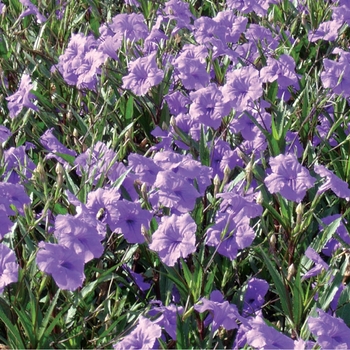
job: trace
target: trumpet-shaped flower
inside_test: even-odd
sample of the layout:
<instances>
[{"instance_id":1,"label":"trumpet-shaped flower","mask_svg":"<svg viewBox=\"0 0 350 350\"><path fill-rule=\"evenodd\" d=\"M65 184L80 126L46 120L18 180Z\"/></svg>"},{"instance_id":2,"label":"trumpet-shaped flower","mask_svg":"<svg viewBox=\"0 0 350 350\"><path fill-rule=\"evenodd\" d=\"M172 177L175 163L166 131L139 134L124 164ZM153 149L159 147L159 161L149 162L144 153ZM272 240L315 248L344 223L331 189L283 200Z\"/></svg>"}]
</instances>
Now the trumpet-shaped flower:
<instances>
[{"instance_id":1,"label":"trumpet-shaped flower","mask_svg":"<svg viewBox=\"0 0 350 350\"><path fill-rule=\"evenodd\" d=\"M18 264L16 261L16 257L14 252L10 248L3 244L0 244L0 294L3 293L5 287L11 283L18 281Z\"/></svg>"},{"instance_id":2,"label":"trumpet-shaped flower","mask_svg":"<svg viewBox=\"0 0 350 350\"><path fill-rule=\"evenodd\" d=\"M72 291L82 286L85 277L84 272L84 254L77 254L74 249L62 245L42 242L40 242L39 245L40 250L38 251L36 259L37 264L40 270L52 276L59 288Z\"/></svg>"},{"instance_id":3,"label":"trumpet-shaped flower","mask_svg":"<svg viewBox=\"0 0 350 350\"><path fill-rule=\"evenodd\" d=\"M159 226L152 237L152 243L150 244L150 248L158 253L162 262L169 266L174 266L176 262L180 257L185 258L190 254L196 251L195 241L196 241L195 233L197 228L196 224L189 214L187 213L180 216L174 214L169 217L163 217Z\"/></svg>"},{"instance_id":4,"label":"trumpet-shaped flower","mask_svg":"<svg viewBox=\"0 0 350 350\"><path fill-rule=\"evenodd\" d=\"M22 77L19 88L14 94L6 98L8 102L8 108L10 112L10 117L15 118L21 111L25 107L29 108L35 111L39 111L38 107L31 102L31 99L35 99L35 96L30 92L33 88L33 84L31 82L29 74L24 74Z\"/></svg>"},{"instance_id":5,"label":"trumpet-shaped flower","mask_svg":"<svg viewBox=\"0 0 350 350\"><path fill-rule=\"evenodd\" d=\"M273 172L265 178L265 184L271 193L279 193L284 197L289 200L297 202L301 202L305 195L307 190L313 186L315 182L315 178L311 177L309 172L305 167L301 166L294 154L285 155L281 154L276 157L270 159L270 165Z\"/></svg>"},{"instance_id":6,"label":"trumpet-shaped flower","mask_svg":"<svg viewBox=\"0 0 350 350\"><path fill-rule=\"evenodd\" d=\"M134 94L138 96L142 96L146 95L150 88L157 85L162 81L164 74L162 70L158 68L156 62L155 57L155 53L145 57L138 58L134 61L129 63L128 67L130 73L122 78L123 82L123 88L131 90Z\"/></svg>"}]
</instances>

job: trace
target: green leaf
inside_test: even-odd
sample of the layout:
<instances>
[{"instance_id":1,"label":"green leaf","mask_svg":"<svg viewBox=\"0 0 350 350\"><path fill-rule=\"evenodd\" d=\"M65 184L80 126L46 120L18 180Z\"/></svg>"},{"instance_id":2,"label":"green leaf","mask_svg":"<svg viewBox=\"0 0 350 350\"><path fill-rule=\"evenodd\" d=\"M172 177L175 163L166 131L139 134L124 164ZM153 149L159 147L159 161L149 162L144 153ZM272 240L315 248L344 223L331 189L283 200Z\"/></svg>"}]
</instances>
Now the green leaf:
<instances>
[{"instance_id":1,"label":"green leaf","mask_svg":"<svg viewBox=\"0 0 350 350\"><path fill-rule=\"evenodd\" d=\"M15 348L19 349L23 349L27 348L26 344L24 344L20 333L18 329L11 321L7 316L3 310L3 306L1 302L0 307L0 318L6 327L9 345Z\"/></svg>"},{"instance_id":2,"label":"green leaf","mask_svg":"<svg viewBox=\"0 0 350 350\"><path fill-rule=\"evenodd\" d=\"M278 296L279 296L283 311L286 316L292 321L293 321L293 315L291 314L292 310L290 308L290 296L288 292L287 291L286 286L281 275L278 272L271 262L270 257L266 254L262 248L260 248L260 252L262 253L264 262L265 263L270 274L272 278L277 291Z\"/></svg>"},{"instance_id":3,"label":"green leaf","mask_svg":"<svg viewBox=\"0 0 350 350\"><path fill-rule=\"evenodd\" d=\"M179 349L189 349L189 323L188 319L184 320L182 318L178 313L177 316L177 320L176 339L176 348Z\"/></svg>"},{"instance_id":4,"label":"green leaf","mask_svg":"<svg viewBox=\"0 0 350 350\"><path fill-rule=\"evenodd\" d=\"M206 137L205 137L203 125L201 123L201 132L199 150L200 160L202 164L202 165L209 166L210 166L210 157L209 150L207 146Z\"/></svg>"}]
</instances>

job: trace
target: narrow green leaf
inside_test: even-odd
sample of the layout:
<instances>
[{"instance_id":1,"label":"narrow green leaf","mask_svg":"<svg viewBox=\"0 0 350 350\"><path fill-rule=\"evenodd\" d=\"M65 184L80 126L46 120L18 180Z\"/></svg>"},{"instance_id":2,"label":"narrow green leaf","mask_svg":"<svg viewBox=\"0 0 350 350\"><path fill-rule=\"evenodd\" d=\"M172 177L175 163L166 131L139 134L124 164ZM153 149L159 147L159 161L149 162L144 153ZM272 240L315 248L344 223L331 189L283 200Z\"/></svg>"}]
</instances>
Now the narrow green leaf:
<instances>
[{"instance_id":1,"label":"narrow green leaf","mask_svg":"<svg viewBox=\"0 0 350 350\"><path fill-rule=\"evenodd\" d=\"M270 257L265 253L263 249L260 249L264 259L264 261L267 267L272 278L278 294L279 296L283 311L288 318L292 321L293 321L293 316L289 307L288 304L287 300L291 301L290 300L290 296L287 291L282 277L275 268L270 260Z\"/></svg>"},{"instance_id":2,"label":"narrow green leaf","mask_svg":"<svg viewBox=\"0 0 350 350\"><path fill-rule=\"evenodd\" d=\"M210 157L209 150L207 146L206 139L204 132L204 129L202 124L201 127L201 132L199 150L200 160L202 164L202 165L209 166L210 166Z\"/></svg>"}]
</instances>

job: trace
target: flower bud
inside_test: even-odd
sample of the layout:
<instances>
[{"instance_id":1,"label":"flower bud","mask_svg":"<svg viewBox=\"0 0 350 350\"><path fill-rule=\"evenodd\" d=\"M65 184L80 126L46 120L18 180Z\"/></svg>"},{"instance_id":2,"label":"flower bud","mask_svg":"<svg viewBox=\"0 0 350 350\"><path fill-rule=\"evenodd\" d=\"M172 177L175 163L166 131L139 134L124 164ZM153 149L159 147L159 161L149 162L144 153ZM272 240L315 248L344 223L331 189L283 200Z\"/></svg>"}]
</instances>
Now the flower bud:
<instances>
[{"instance_id":1,"label":"flower bud","mask_svg":"<svg viewBox=\"0 0 350 350\"><path fill-rule=\"evenodd\" d=\"M288 268L287 280L290 281L293 276L295 276L296 272L296 270L293 262Z\"/></svg>"},{"instance_id":2,"label":"flower bud","mask_svg":"<svg viewBox=\"0 0 350 350\"><path fill-rule=\"evenodd\" d=\"M63 182L64 170L61 164L59 163L57 163L55 168L57 176L56 179L57 185L59 188L62 187Z\"/></svg>"},{"instance_id":3,"label":"flower bud","mask_svg":"<svg viewBox=\"0 0 350 350\"><path fill-rule=\"evenodd\" d=\"M220 184L221 182L219 177L218 174L216 174L213 180L214 188L214 198L215 198L217 193L219 193L220 189Z\"/></svg>"},{"instance_id":4,"label":"flower bud","mask_svg":"<svg viewBox=\"0 0 350 350\"><path fill-rule=\"evenodd\" d=\"M257 204L262 205L263 203L263 196L261 191L260 191L257 196L256 201Z\"/></svg>"},{"instance_id":5,"label":"flower bud","mask_svg":"<svg viewBox=\"0 0 350 350\"><path fill-rule=\"evenodd\" d=\"M301 224L302 219L304 211L304 207L302 203L299 203L296 208L297 219L296 220L296 224L299 225Z\"/></svg>"},{"instance_id":6,"label":"flower bud","mask_svg":"<svg viewBox=\"0 0 350 350\"><path fill-rule=\"evenodd\" d=\"M47 182L47 177L43 164L41 160L39 160L39 162L35 170L35 173L37 178L41 184L43 184Z\"/></svg>"}]
</instances>

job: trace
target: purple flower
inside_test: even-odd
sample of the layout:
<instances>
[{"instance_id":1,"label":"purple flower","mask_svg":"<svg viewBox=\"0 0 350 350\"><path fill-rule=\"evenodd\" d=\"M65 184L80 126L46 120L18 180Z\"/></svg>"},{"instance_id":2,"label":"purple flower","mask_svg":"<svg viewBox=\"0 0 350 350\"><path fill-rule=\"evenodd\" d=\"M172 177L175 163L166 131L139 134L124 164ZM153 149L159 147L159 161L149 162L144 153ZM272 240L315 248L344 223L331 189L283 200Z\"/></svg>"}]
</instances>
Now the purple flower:
<instances>
[{"instance_id":1,"label":"purple flower","mask_svg":"<svg viewBox=\"0 0 350 350\"><path fill-rule=\"evenodd\" d=\"M332 256L333 252L334 252L338 249L343 247L342 243L341 243L337 240L334 238L330 238L329 240L322 251L322 253L326 255L327 256ZM350 237L348 231L343 222L340 222L335 232L339 237L349 245L350 245ZM328 216L322 219L323 224L324 224L326 228L328 226L334 221L340 217L340 214L336 214L334 215ZM320 232L324 230L324 226L323 228L321 224L319 228ZM344 220L346 225L346 219L342 219Z\"/></svg>"},{"instance_id":2,"label":"purple flower","mask_svg":"<svg viewBox=\"0 0 350 350\"><path fill-rule=\"evenodd\" d=\"M213 19L215 21L219 23L225 27L225 38L224 43L236 43L239 41L241 34L245 32L248 21L246 17L241 16L237 17L231 10L225 10L227 11L222 11L217 14Z\"/></svg>"},{"instance_id":3,"label":"purple flower","mask_svg":"<svg viewBox=\"0 0 350 350\"><path fill-rule=\"evenodd\" d=\"M25 107L29 108L35 111L39 111L38 107L33 104L30 100L37 98L30 92L33 88L29 74L23 74L20 84L19 88L16 93L6 98L8 102L8 108L10 112L10 117L15 118L21 111Z\"/></svg>"},{"instance_id":4,"label":"purple flower","mask_svg":"<svg viewBox=\"0 0 350 350\"><path fill-rule=\"evenodd\" d=\"M138 288L143 292L144 292L150 289L151 285L150 283L146 282L144 282L144 277L140 274L136 273L130 269L127 265L124 264L123 267L131 278L128 278L129 281L131 279L132 282L135 283Z\"/></svg>"},{"instance_id":5,"label":"purple flower","mask_svg":"<svg viewBox=\"0 0 350 350\"><path fill-rule=\"evenodd\" d=\"M264 298L269 288L269 284L264 280L256 278L251 278L248 283L248 286L244 296L243 304L243 308L242 315L245 317L254 313L261 308L264 303Z\"/></svg>"},{"instance_id":6,"label":"purple flower","mask_svg":"<svg viewBox=\"0 0 350 350\"><path fill-rule=\"evenodd\" d=\"M0 144L4 142L12 136L12 134L10 130L4 126L0 126Z\"/></svg>"},{"instance_id":7,"label":"purple flower","mask_svg":"<svg viewBox=\"0 0 350 350\"><path fill-rule=\"evenodd\" d=\"M199 89L195 91L190 93L190 98L192 102L189 109L189 113L194 120L194 121L216 129L221 125L221 120L230 113L230 107L222 101L223 97L221 91L218 89L216 84L209 84L207 87Z\"/></svg>"},{"instance_id":8,"label":"purple flower","mask_svg":"<svg viewBox=\"0 0 350 350\"><path fill-rule=\"evenodd\" d=\"M254 102L262 96L263 92L261 79L260 79L258 70L251 66L247 66L249 67L244 67L231 71L226 74L227 78L227 82L222 89L222 93L224 97L223 102L228 102L232 108L233 108L237 111L243 111L248 108L249 103Z\"/></svg>"},{"instance_id":9,"label":"purple flower","mask_svg":"<svg viewBox=\"0 0 350 350\"><path fill-rule=\"evenodd\" d=\"M149 158L133 153L131 153L128 158L128 162L129 166L131 166L134 173L133 176L136 179L151 185L155 182L158 172L163 169L155 163L153 159Z\"/></svg>"},{"instance_id":10,"label":"purple flower","mask_svg":"<svg viewBox=\"0 0 350 350\"><path fill-rule=\"evenodd\" d=\"M140 316L138 320L138 324L136 328L128 335L124 339L113 346L114 350L128 350L133 349L137 350L142 349L148 350L149 349L153 349L156 341L161 335L161 327L155 323L144 317Z\"/></svg>"},{"instance_id":11,"label":"purple flower","mask_svg":"<svg viewBox=\"0 0 350 350\"><path fill-rule=\"evenodd\" d=\"M322 165L315 165L314 167L314 171L319 175L324 178L326 178L326 180L323 184L319 189L317 193L319 194L324 192L330 189L340 198L345 198L348 202L350 198L350 190L347 183L338 177L325 167Z\"/></svg>"},{"instance_id":12,"label":"purple flower","mask_svg":"<svg viewBox=\"0 0 350 350\"><path fill-rule=\"evenodd\" d=\"M306 273L303 275L302 280L308 279L308 278L316 276L321 273L322 270L328 270L329 266L327 263L325 263L318 253L312 248L310 247L309 246L305 252L305 256L311 260L315 263L315 266Z\"/></svg>"},{"instance_id":13,"label":"purple flower","mask_svg":"<svg viewBox=\"0 0 350 350\"><path fill-rule=\"evenodd\" d=\"M326 349L346 349L350 348L350 330L341 318L331 316L320 309L316 309L319 315L318 317L308 317L308 325L311 332L317 339L317 343L321 348Z\"/></svg>"},{"instance_id":14,"label":"purple flower","mask_svg":"<svg viewBox=\"0 0 350 350\"><path fill-rule=\"evenodd\" d=\"M210 78L209 74L206 70L206 64L201 62L199 59L184 57L178 57L174 63L174 67L175 67L178 74L178 77L181 81L185 89L192 90L197 90L206 86L209 84Z\"/></svg>"},{"instance_id":15,"label":"purple flower","mask_svg":"<svg viewBox=\"0 0 350 350\"><path fill-rule=\"evenodd\" d=\"M224 214L219 213L215 221L215 224L208 229L207 232L206 244L210 246L216 247L218 253L229 258L230 260L234 260L237 256L238 250L248 247L253 241L255 237L255 234L253 230L247 222L250 219L244 219L238 224L234 222L234 213Z\"/></svg>"},{"instance_id":16,"label":"purple flower","mask_svg":"<svg viewBox=\"0 0 350 350\"><path fill-rule=\"evenodd\" d=\"M172 31L172 35L174 35L182 28L192 29L191 21L194 17L191 12L189 7L189 3L179 0L170 0L166 2L163 10L166 15L165 18L168 18L170 20L175 20L177 24L175 28Z\"/></svg>"},{"instance_id":17,"label":"purple flower","mask_svg":"<svg viewBox=\"0 0 350 350\"><path fill-rule=\"evenodd\" d=\"M102 254L104 249L101 243L101 239L95 225L94 227L89 221L84 220L84 216L61 215L57 215L55 222L55 229L54 234L60 245L65 246L73 250L78 254L83 254L85 263L95 258L99 258Z\"/></svg>"},{"instance_id":18,"label":"purple flower","mask_svg":"<svg viewBox=\"0 0 350 350\"><path fill-rule=\"evenodd\" d=\"M123 88L131 90L135 95L140 96L144 96L148 92L150 88L159 84L163 80L164 72L160 69L157 66L155 58L156 58L156 53L155 53L148 56L139 58L132 62L130 62L128 66L129 70L129 75L122 77L123 83Z\"/></svg>"},{"instance_id":19,"label":"purple flower","mask_svg":"<svg viewBox=\"0 0 350 350\"><path fill-rule=\"evenodd\" d=\"M101 176L109 177L112 176L115 169L114 164L117 158L115 152L107 147L102 141L98 141L92 148L88 149L82 154L81 154L75 159L74 163L77 167L76 171L79 176L87 175L89 179L93 178L93 183L96 185Z\"/></svg>"},{"instance_id":20,"label":"purple flower","mask_svg":"<svg viewBox=\"0 0 350 350\"><path fill-rule=\"evenodd\" d=\"M298 76L295 72L295 63L294 59L290 56L283 53L277 60L273 58L269 57L267 60L267 66L262 68L260 72L260 76L263 82L272 82L277 80L279 88L286 88L289 86L293 86L296 88L299 86L298 81Z\"/></svg>"},{"instance_id":21,"label":"purple flower","mask_svg":"<svg viewBox=\"0 0 350 350\"><path fill-rule=\"evenodd\" d=\"M325 58L323 61L324 70L321 74L321 80L324 88L330 88L335 94L342 95L346 98L350 96L350 67L348 63L339 61L340 62L333 61Z\"/></svg>"},{"instance_id":22,"label":"purple flower","mask_svg":"<svg viewBox=\"0 0 350 350\"><path fill-rule=\"evenodd\" d=\"M162 262L169 266L174 266L176 262L180 257L185 258L190 254L196 251L196 245L195 247L196 238L195 234L197 227L194 221L188 213L179 216L174 214L169 217L162 217L161 223L160 223L158 228L154 233L152 237L152 242L149 247L158 253Z\"/></svg>"},{"instance_id":23,"label":"purple flower","mask_svg":"<svg viewBox=\"0 0 350 350\"><path fill-rule=\"evenodd\" d=\"M5 287L10 284L18 281L18 269L19 267L16 261L16 257L14 252L10 248L3 244L0 244L0 294L4 293L3 292Z\"/></svg>"},{"instance_id":24,"label":"purple flower","mask_svg":"<svg viewBox=\"0 0 350 350\"><path fill-rule=\"evenodd\" d=\"M45 157L48 158L54 158L58 161L65 165L69 163L63 159L63 158L59 156L60 153L63 154L69 155L73 157L77 156L76 155L76 152L65 147L53 134L54 127L46 131L40 138L41 143L46 149L50 151L50 153Z\"/></svg>"},{"instance_id":25,"label":"purple flower","mask_svg":"<svg viewBox=\"0 0 350 350\"><path fill-rule=\"evenodd\" d=\"M155 199L164 206L177 211L183 213L193 210L196 200L200 196L199 192L195 189L191 183L189 183L183 175L180 175L170 170L161 171L157 174L157 178L153 186L157 190Z\"/></svg>"},{"instance_id":26,"label":"purple flower","mask_svg":"<svg viewBox=\"0 0 350 350\"><path fill-rule=\"evenodd\" d=\"M189 98L179 91L176 91L172 93L165 96L164 98L168 105L170 113L175 116L179 115L181 113L187 113L188 109L187 105L188 105L192 102Z\"/></svg>"},{"instance_id":27,"label":"purple flower","mask_svg":"<svg viewBox=\"0 0 350 350\"><path fill-rule=\"evenodd\" d=\"M342 25L342 21L332 20L328 21L326 21L321 23L318 29L314 32L310 31L308 35L308 39L310 42L314 42L321 39L322 40L333 41L337 39L338 35L338 31Z\"/></svg>"},{"instance_id":28,"label":"purple flower","mask_svg":"<svg viewBox=\"0 0 350 350\"><path fill-rule=\"evenodd\" d=\"M35 15L37 20L39 24L46 22L47 20L47 18L45 16L41 15L37 7L32 4L29 0L19 0L22 4L23 5L27 7L27 9L21 13L17 20L19 20L29 15Z\"/></svg>"},{"instance_id":29,"label":"purple flower","mask_svg":"<svg viewBox=\"0 0 350 350\"><path fill-rule=\"evenodd\" d=\"M11 230L11 229L14 224L8 217L8 209L6 209L6 204L7 201L2 200L4 199L0 199L0 240L7 234L12 231Z\"/></svg>"},{"instance_id":30,"label":"purple flower","mask_svg":"<svg viewBox=\"0 0 350 350\"><path fill-rule=\"evenodd\" d=\"M264 181L270 193L279 193L284 197L289 200L297 202L301 202L305 195L307 190L313 186L315 182L315 178L311 177L307 169L299 164L298 160L294 154L285 155L281 154L276 157L270 159L270 165L272 170L272 174L268 175Z\"/></svg>"},{"instance_id":31,"label":"purple flower","mask_svg":"<svg viewBox=\"0 0 350 350\"><path fill-rule=\"evenodd\" d=\"M149 31L145 22L145 19L143 15L134 13L128 14L123 13L119 14L112 18L112 22L109 24L109 28L113 31L118 39L128 39L135 42L141 39L145 39L149 35Z\"/></svg>"},{"instance_id":32,"label":"purple flower","mask_svg":"<svg viewBox=\"0 0 350 350\"><path fill-rule=\"evenodd\" d=\"M165 330L173 340L176 340L177 318L178 315L182 315L183 311L183 306L178 306L174 304L171 304L167 306L154 307L149 311L148 316L155 316L160 313L160 316L153 322L160 326L165 329Z\"/></svg>"},{"instance_id":33,"label":"purple flower","mask_svg":"<svg viewBox=\"0 0 350 350\"><path fill-rule=\"evenodd\" d=\"M231 304L227 301L220 300L220 301L215 300L213 297L217 291L213 291L211 295L210 300L203 298L200 299L199 304L194 305L194 309L199 312L202 313L209 310L210 316L211 331L214 333L220 326L224 327L226 330L230 330L238 328L236 321L242 321L243 319L240 315L236 306L236 305Z\"/></svg>"},{"instance_id":34,"label":"purple flower","mask_svg":"<svg viewBox=\"0 0 350 350\"><path fill-rule=\"evenodd\" d=\"M23 186L19 184L14 184L10 183L0 182L0 205L2 205L6 212L8 216L16 215L16 213L10 206L10 205L14 206L17 211L21 214L24 215L23 205L30 205L31 201L25 191Z\"/></svg>"},{"instance_id":35,"label":"purple flower","mask_svg":"<svg viewBox=\"0 0 350 350\"><path fill-rule=\"evenodd\" d=\"M142 233L142 225L145 229L149 229L149 224L152 218L152 214L148 211L141 208L141 204L137 202L136 203L123 200L115 202L115 209L118 214L118 218L110 225L111 229L116 233L122 233L125 239L129 243L141 243L145 242L145 238Z\"/></svg>"},{"instance_id":36,"label":"purple flower","mask_svg":"<svg viewBox=\"0 0 350 350\"><path fill-rule=\"evenodd\" d=\"M4 151L5 171L8 183L14 183L14 184L22 182L26 182L27 179L31 178L36 167L32 160L28 157L25 151L30 148L27 142L25 146L20 146L16 148L12 147Z\"/></svg>"},{"instance_id":37,"label":"purple flower","mask_svg":"<svg viewBox=\"0 0 350 350\"><path fill-rule=\"evenodd\" d=\"M72 249L62 245L42 242L40 242L39 245L40 250L38 251L36 259L37 264L40 270L52 276L59 288L72 291L82 286L85 277L84 272L84 254L78 254Z\"/></svg>"},{"instance_id":38,"label":"purple flower","mask_svg":"<svg viewBox=\"0 0 350 350\"><path fill-rule=\"evenodd\" d=\"M253 318L248 321L249 325L247 328L244 324L243 327L245 330L246 344L254 348L261 349L294 349L294 341L274 328L267 325L264 320L261 316L258 316L253 319Z\"/></svg>"}]
</instances>

